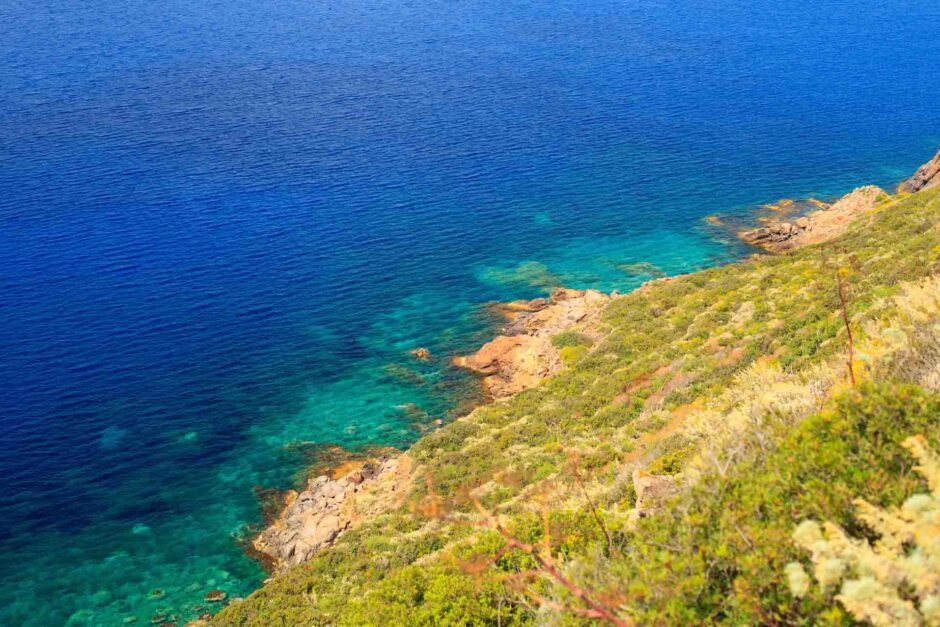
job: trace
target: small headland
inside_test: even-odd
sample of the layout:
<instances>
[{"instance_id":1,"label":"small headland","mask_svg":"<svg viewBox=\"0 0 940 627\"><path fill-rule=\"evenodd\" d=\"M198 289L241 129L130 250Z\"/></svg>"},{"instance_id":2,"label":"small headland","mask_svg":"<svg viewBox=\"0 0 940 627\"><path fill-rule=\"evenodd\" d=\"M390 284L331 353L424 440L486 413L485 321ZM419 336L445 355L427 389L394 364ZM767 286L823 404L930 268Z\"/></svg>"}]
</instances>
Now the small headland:
<instances>
[{"instance_id":1,"label":"small headland","mask_svg":"<svg viewBox=\"0 0 940 627\"><path fill-rule=\"evenodd\" d=\"M542 380L558 372L562 367L568 353L585 350L604 334L600 326L600 314L612 297L595 290L577 290L557 288L548 299L541 298L529 301L517 301L491 307L510 321L503 332L471 355L454 357L453 363L481 376L484 389L491 399L503 399L536 385Z\"/></svg>"},{"instance_id":2,"label":"small headland","mask_svg":"<svg viewBox=\"0 0 940 627\"><path fill-rule=\"evenodd\" d=\"M781 253L830 240L844 233L859 215L872 211L881 203L889 199L888 193L873 184L857 188L830 205L814 199L799 203L792 200L785 200L763 207L769 212L777 213L758 218L765 226L739 231L738 236L747 243L774 253ZM933 158L918 169L913 176L901 183L897 188L898 194L909 194L940 185L940 151ZM814 207L815 211L805 212L805 209Z\"/></svg>"},{"instance_id":3,"label":"small headland","mask_svg":"<svg viewBox=\"0 0 940 627\"><path fill-rule=\"evenodd\" d=\"M259 558L269 570L280 571L306 561L322 549L333 544L336 539L364 519L401 503L410 485L410 457L394 449L374 449L360 454L347 453L343 461L308 480L304 489L298 492L290 491L284 494L283 510L252 542L252 556Z\"/></svg>"}]
</instances>

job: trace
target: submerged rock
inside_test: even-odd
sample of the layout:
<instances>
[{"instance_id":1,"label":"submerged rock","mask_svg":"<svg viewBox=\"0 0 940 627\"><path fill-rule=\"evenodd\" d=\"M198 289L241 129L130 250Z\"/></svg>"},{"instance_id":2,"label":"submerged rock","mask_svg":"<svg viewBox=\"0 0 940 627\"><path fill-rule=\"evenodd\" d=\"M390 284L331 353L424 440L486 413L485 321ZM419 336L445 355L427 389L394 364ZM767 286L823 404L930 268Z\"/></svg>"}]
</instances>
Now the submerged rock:
<instances>
[{"instance_id":1,"label":"submerged rock","mask_svg":"<svg viewBox=\"0 0 940 627\"><path fill-rule=\"evenodd\" d=\"M539 311L551 305L547 298L537 298L530 300L519 300L507 302L501 302L493 303L488 306L489 312L493 315L511 321L516 320L519 316Z\"/></svg>"},{"instance_id":2,"label":"submerged rock","mask_svg":"<svg viewBox=\"0 0 940 627\"><path fill-rule=\"evenodd\" d=\"M936 155L929 161L920 167L913 176L899 185L898 191L904 193L913 193L925 189L940 186L940 150Z\"/></svg>"},{"instance_id":3,"label":"submerged rock","mask_svg":"<svg viewBox=\"0 0 940 627\"><path fill-rule=\"evenodd\" d=\"M667 275L659 267L649 262L638 262L636 263L622 264L617 266L618 269L627 274L632 275L638 275L647 276L651 278L661 278ZM720 223L716 216L710 216L710 218L714 217L716 221L711 221L712 225Z\"/></svg>"},{"instance_id":4,"label":"submerged rock","mask_svg":"<svg viewBox=\"0 0 940 627\"><path fill-rule=\"evenodd\" d=\"M211 590L204 595L204 600L208 602L220 602L224 600L227 596L225 592L221 590Z\"/></svg>"},{"instance_id":5,"label":"submerged rock","mask_svg":"<svg viewBox=\"0 0 940 627\"><path fill-rule=\"evenodd\" d=\"M402 365L393 363L394 364L388 364L383 367L383 372L386 377L412 385L420 386L426 383L425 379L418 373Z\"/></svg>"},{"instance_id":6,"label":"submerged rock","mask_svg":"<svg viewBox=\"0 0 940 627\"><path fill-rule=\"evenodd\" d=\"M79 625L85 625L92 624L94 617L94 612L88 609L80 609L72 613L66 622L66 626Z\"/></svg>"},{"instance_id":7,"label":"submerged rock","mask_svg":"<svg viewBox=\"0 0 940 627\"><path fill-rule=\"evenodd\" d=\"M431 353L428 348L420 347L410 351L410 354L420 361L428 361L431 357Z\"/></svg>"}]
</instances>

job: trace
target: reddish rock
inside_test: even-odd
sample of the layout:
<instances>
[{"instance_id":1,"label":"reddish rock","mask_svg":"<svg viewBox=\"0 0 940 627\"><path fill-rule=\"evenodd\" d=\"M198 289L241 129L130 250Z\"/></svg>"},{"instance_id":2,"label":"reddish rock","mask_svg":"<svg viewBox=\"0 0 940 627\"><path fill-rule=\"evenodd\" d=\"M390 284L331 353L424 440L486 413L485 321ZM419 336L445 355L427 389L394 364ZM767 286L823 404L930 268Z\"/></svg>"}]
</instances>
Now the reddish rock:
<instances>
[{"instance_id":1,"label":"reddish rock","mask_svg":"<svg viewBox=\"0 0 940 627\"><path fill-rule=\"evenodd\" d=\"M843 233L858 215L875 208L878 198L886 193L878 186L867 186L858 188L847 194L834 204L799 218L794 222L774 222L765 227L739 232L739 237L746 242L773 252L783 252L808 245L827 241Z\"/></svg>"},{"instance_id":2,"label":"reddish rock","mask_svg":"<svg viewBox=\"0 0 940 627\"><path fill-rule=\"evenodd\" d=\"M940 186L940 151L933 158L918 169L913 176L899 185L898 191L904 193L913 193L925 189Z\"/></svg>"},{"instance_id":3,"label":"reddish rock","mask_svg":"<svg viewBox=\"0 0 940 627\"><path fill-rule=\"evenodd\" d=\"M575 290L558 288L545 306L540 301L535 310L519 313L500 335L485 344L474 355L455 357L452 363L483 376L483 385L488 394L495 398L503 398L535 386L543 379L556 373L562 366L559 350L550 342L553 336L566 331L577 331L590 336L597 336L600 313L611 297L595 290Z\"/></svg>"}]
</instances>

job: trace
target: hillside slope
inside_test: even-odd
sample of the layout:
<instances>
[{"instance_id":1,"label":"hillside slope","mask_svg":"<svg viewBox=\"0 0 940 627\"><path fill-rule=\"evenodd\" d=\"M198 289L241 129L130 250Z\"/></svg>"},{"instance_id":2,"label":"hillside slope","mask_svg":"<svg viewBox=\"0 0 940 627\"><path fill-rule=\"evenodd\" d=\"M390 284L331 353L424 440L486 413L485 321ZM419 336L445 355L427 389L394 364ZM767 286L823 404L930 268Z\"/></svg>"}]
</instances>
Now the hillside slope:
<instances>
[{"instance_id":1,"label":"hillside slope","mask_svg":"<svg viewBox=\"0 0 940 627\"><path fill-rule=\"evenodd\" d=\"M921 484L899 442L918 432L940 445L940 188L882 199L838 238L779 256L757 256L739 263L651 284L610 302L602 316L603 339L570 355L565 369L536 387L481 408L424 438L408 452L413 468L408 497L341 536L333 547L277 577L247 599L233 602L213 619L220 625L573 624L599 618L622 624L755 623L849 623L852 619L830 598L817 591L797 600L787 589L784 566L805 557L790 538L793 528L807 517L834 520L854 530L852 499L860 495L877 505L895 505ZM853 336L850 367L847 328Z\"/></svg>"}]
</instances>

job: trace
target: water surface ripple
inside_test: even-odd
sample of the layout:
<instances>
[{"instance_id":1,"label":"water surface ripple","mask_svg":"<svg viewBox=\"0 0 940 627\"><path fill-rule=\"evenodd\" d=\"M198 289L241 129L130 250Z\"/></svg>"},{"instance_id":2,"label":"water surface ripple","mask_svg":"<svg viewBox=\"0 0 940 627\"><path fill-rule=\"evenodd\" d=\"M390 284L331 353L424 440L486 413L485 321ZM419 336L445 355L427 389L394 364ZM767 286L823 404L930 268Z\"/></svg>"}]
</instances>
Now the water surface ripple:
<instances>
[{"instance_id":1,"label":"water surface ripple","mask_svg":"<svg viewBox=\"0 0 940 627\"><path fill-rule=\"evenodd\" d=\"M6 625L113 624L165 615L181 624L206 610L203 595L211 588L245 596L265 577L237 543L262 516L253 487L291 487L320 444L408 446L437 417L449 417L476 392L472 380L447 366L447 357L481 343L494 329L482 303L539 295L548 284L628 290L649 278L630 264L648 262L670 274L737 259L743 248L702 221L707 214L744 215L753 205L783 197L832 197L863 183L894 184L940 146L939 10L935 2L692 0L681 2L481 0L365 0L353 3L144 0L10 0L0 5L0 411L0 623ZM421 364L407 355L416 346L429 347L437 359Z\"/></svg>"}]
</instances>

